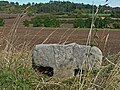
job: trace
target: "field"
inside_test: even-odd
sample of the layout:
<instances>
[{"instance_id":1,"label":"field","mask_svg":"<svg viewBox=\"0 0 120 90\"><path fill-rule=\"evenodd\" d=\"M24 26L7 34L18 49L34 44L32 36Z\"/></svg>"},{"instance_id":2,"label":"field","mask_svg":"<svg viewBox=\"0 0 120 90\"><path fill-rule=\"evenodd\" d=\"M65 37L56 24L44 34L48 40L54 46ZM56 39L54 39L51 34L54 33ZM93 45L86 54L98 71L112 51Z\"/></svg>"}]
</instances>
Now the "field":
<instances>
[{"instance_id":1,"label":"field","mask_svg":"<svg viewBox=\"0 0 120 90\"><path fill-rule=\"evenodd\" d=\"M0 28L0 40L0 48L3 50L6 45L7 41L11 38L13 42L12 43L13 53L7 53L1 52L0 55L1 59L0 62L0 88L3 90L3 89L10 90L57 90L87 90L87 88L95 88L98 90L104 90L102 89L109 90L119 90L120 83L118 83L120 79L119 76L120 71L119 68L120 67L119 62L119 57L118 53L120 49L120 39L119 41L120 35L120 31L116 30L115 31L111 30L110 31L106 30L102 30L98 31L93 31L92 36L96 35L98 37L96 38L92 38L92 42L95 42L96 46L98 46L102 50L105 57L109 54L117 54L112 57L106 57L109 59L104 59L103 65L101 69L95 73L96 72L91 72L93 71L87 73L83 76L79 77L74 77L69 79L63 80L54 78L54 77L50 78L35 72L32 67L31 51L29 54L29 51L25 51L23 50L28 50L33 48L34 45L42 43L65 43L65 44L69 43L73 43L75 42L81 44L86 44L87 38L89 31L89 30L72 29L68 29L58 28L60 29L54 28L18 28L16 32L14 38L12 35L10 38L10 32L9 28L4 28L6 29ZM16 49L21 51L19 52L15 52ZM82 82L81 77L85 78ZM108 40L106 39L108 36ZM107 43L104 42L106 41Z\"/></svg>"},{"instance_id":2,"label":"field","mask_svg":"<svg viewBox=\"0 0 120 90\"><path fill-rule=\"evenodd\" d=\"M12 45L18 49L25 43L27 44L27 48L31 48L31 50L33 46L37 44L44 43L64 43L65 41L65 44L70 43L86 44L87 38L89 31L90 30L73 29L72 28L70 29L64 28L66 29L62 28L18 28L16 32L14 40L14 45ZM92 43L90 44L95 44L97 46L103 51L108 54L108 53L111 54L115 54L119 52L120 48L120 31L118 30L101 30L95 31L95 29L92 33ZM5 30L1 28L0 29L1 34L0 36L2 37L6 37L6 39L10 31L9 28L5 28ZM107 36L109 36L107 41L105 45L105 43ZM0 43L4 43L6 42L2 42ZM2 45L1 48L3 48ZM2 36L3 35L5 36Z\"/></svg>"},{"instance_id":3,"label":"field","mask_svg":"<svg viewBox=\"0 0 120 90\"><path fill-rule=\"evenodd\" d=\"M27 48L28 48L32 49L33 46L37 44L44 43L64 43L65 41L65 44L70 43L86 44L87 40L88 32L89 34L89 29L84 28L82 29L76 28L76 29L71 27L73 26L69 25L63 25L63 27L61 28L45 28L43 27L39 28L28 27L30 28L26 28L21 24L23 23L18 23L18 27L17 27L14 39L14 45L12 46L19 48L25 43L27 44ZM112 30L106 29L108 30L102 29L98 29L100 30L93 30L92 33L92 39L91 44L93 44L97 46L103 51L105 55L108 54L115 54L119 52L120 48L120 31L118 30ZM9 34L11 31L12 26L16 23L15 22L17 15L15 14L1 14L0 16L4 18L5 18L5 22L6 22L5 26L0 28L0 36L6 38L8 38ZM30 17L26 16L17 20L19 20L21 22L26 19L30 20ZM6 42L0 42L2 44ZM50 38L46 40L45 40L46 38ZM3 48L2 45L0 48ZM4 44L3 46L5 46ZM64 27L66 28L63 28Z\"/></svg>"},{"instance_id":4,"label":"field","mask_svg":"<svg viewBox=\"0 0 120 90\"><path fill-rule=\"evenodd\" d=\"M20 22L24 20L25 19L31 19L28 17L26 17L18 19L19 22L15 24L15 20L14 16L17 17L14 15L3 15L4 18L6 18L6 24L4 27L0 27L0 59L1 57L0 64L0 89L3 90L94 90L92 89L99 90L119 90L120 86L120 67L120 57L118 53L120 50L120 31L115 29L110 30L108 29L104 29L92 30L91 41L91 45L94 45L100 48L103 52L104 57L103 60L102 65L100 70L96 71L85 72L83 76L82 74L78 77L73 77L69 79L63 80L56 78L52 77L48 77L37 72L32 68L32 62L31 51L34 46L34 45L39 44L53 43L58 44L66 44L71 43L86 44L89 32L89 28L67 28L69 27L63 28L54 28L36 27L31 27L25 28ZM9 49L8 53L1 50L8 48ZM10 51L13 50L13 52ZM111 56L108 55L113 55Z\"/></svg>"}]
</instances>

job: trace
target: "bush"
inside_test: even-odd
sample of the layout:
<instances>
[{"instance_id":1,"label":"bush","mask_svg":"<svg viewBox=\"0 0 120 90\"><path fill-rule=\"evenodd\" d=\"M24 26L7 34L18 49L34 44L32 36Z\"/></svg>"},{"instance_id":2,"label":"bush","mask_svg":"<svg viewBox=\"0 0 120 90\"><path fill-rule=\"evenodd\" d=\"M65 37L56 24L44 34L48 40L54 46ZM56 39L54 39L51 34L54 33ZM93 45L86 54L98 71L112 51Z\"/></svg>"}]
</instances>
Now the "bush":
<instances>
[{"instance_id":1,"label":"bush","mask_svg":"<svg viewBox=\"0 0 120 90\"><path fill-rule=\"evenodd\" d=\"M109 28L111 23L114 21L109 17L107 17L103 19L104 25L105 28Z\"/></svg>"},{"instance_id":2,"label":"bush","mask_svg":"<svg viewBox=\"0 0 120 90\"><path fill-rule=\"evenodd\" d=\"M60 27L60 21L55 18L51 17L46 17L44 20L44 26L47 27Z\"/></svg>"},{"instance_id":3,"label":"bush","mask_svg":"<svg viewBox=\"0 0 120 90\"><path fill-rule=\"evenodd\" d=\"M104 28L105 27L105 23L103 19L99 17L100 18L96 18L95 25L96 28Z\"/></svg>"},{"instance_id":4,"label":"bush","mask_svg":"<svg viewBox=\"0 0 120 90\"><path fill-rule=\"evenodd\" d=\"M92 18L89 18L85 20L85 26L86 28L90 28L91 26Z\"/></svg>"},{"instance_id":5,"label":"bush","mask_svg":"<svg viewBox=\"0 0 120 90\"><path fill-rule=\"evenodd\" d=\"M115 9L117 10L112 10L111 15L111 17L118 18L120 18L120 9Z\"/></svg>"},{"instance_id":6,"label":"bush","mask_svg":"<svg viewBox=\"0 0 120 90\"><path fill-rule=\"evenodd\" d=\"M37 16L31 20L31 22L33 25L33 27L38 27L42 26L42 19L38 16Z\"/></svg>"},{"instance_id":7,"label":"bush","mask_svg":"<svg viewBox=\"0 0 120 90\"><path fill-rule=\"evenodd\" d=\"M100 18L96 18L95 23L94 21L95 28L120 28L120 20L113 20L109 17L107 17L103 19L99 17ZM78 19L74 20L73 24L74 28L79 28L77 27L82 28L90 28L91 26L92 18L88 18L86 19Z\"/></svg>"},{"instance_id":8,"label":"bush","mask_svg":"<svg viewBox=\"0 0 120 90\"><path fill-rule=\"evenodd\" d=\"M29 27L30 22L28 20L24 20L23 23L23 24L25 27Z\"/></svg>"},{"instance_id":9,"label":"bush","mask_svg":"<svg viewBox=\"0 0 120 90\"><path fill-rule=\"evenodd\" d=\"M4 26L5 22L3 18L0 18L0 26Z\"/></svg>"},{"instance_id":10,"label":"bush","mask_svg":"<svg viewBox=\"0 0 120 90\"><path fill-rule=\"evenodd\" d=\"M85 26L85 20L81 19L76 19L78 20L75 20L73 24L74 28L84 28Z\"/></svg>"}]
</instances>

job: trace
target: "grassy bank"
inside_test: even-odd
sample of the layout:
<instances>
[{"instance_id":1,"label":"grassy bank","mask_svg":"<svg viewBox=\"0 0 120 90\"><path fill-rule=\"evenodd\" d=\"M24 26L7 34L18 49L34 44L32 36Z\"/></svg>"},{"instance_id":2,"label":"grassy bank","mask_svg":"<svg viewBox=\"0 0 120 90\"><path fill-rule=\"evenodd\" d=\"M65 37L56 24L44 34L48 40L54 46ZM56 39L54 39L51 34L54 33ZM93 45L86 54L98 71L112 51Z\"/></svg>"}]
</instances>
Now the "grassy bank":
<instances>
[{"instance_id":1,"label":"grassy bank","mask_svg":"<svg viewBox=\"0 0 120 90\"><path fill-rule=\"evenodd\" d=\"M48 77L39 73L32 69L32 67L31 52L26 51L16 52L7 52L1 51L0 54L0 90L95 90L93 89L100 90L119 90L120 86L120 57L119 53L118 55L109 56L109 57L104 59L103 62L101 69L97 71L93 71L85 72L82 76L82 74L78 77L74 77L67 79L62 80L58 78L50 77Z\"/></svg>"}]
</instances>

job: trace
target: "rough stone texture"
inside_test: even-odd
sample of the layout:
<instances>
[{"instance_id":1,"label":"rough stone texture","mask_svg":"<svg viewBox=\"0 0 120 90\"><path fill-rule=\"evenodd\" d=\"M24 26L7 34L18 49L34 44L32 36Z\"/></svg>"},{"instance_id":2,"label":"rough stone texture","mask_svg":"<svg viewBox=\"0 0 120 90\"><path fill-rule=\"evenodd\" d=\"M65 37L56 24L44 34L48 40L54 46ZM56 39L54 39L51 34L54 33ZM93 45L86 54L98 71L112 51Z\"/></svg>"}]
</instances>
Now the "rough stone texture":
<instances>
[{"instance_id":1,"label":"rough stone texture","mask_svg":"<svg viewBox=\"0 0 120 90\"><path fill-rule=\"evenodd\" d=\"M94 69L99 69L102 62L102 53L100 49L94 46L93 47L84 45L79 45L75 43L71 43L71 44L64 45L56 44L40 44L35 46L33 50L33 56L32 54L33 61L32 59L34 66L41 67L41 66L44 67L49 67L53 68L53 74L54 72L53 76L62 77L69 77L74 76L74 70L77 69L83 69L81 70L87 69L89 70Z\"/></svg>"}]
</instances>

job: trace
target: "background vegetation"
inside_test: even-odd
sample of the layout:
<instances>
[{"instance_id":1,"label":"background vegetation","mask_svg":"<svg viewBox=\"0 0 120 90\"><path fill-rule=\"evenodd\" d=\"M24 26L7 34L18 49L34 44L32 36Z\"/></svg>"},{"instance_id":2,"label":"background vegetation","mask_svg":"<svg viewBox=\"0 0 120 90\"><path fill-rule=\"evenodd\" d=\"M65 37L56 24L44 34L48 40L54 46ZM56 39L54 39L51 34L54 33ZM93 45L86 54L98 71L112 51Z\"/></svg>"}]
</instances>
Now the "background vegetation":
<instances>
[{"instance_id":1,"label":"background vegetation","mask_svg":"<svg viewBox=\"0 0 120 90\"><path fill-rule=\"evenodd\" d=\"M94 5L94 6L87 4L79 3L75 3L67 1L51 1L47 3L30 3L21 5L20 6L18 2L16 2L0 1L0 13L5 14L20 14L26 7L30 6L28 10L27 9L27 13L25 12L23 12L27 14L27 16L28 16L32 18L31 20L27 20L27 19L23 21L23 25L26 27L29 27L31 23L33 27L60 27L62 23L63 24L73 24L73 27L78 28L90 28L90 23L92 20L92 12L95 12L97 6ZM116 28L114 29L120 28L119 23L120 25L120 9L119 7L115 7L115 8L105 5L101 6L100 4L99 6L99 14L96 15L99 17L95 19L97 19L94 26L97 28ZM4 20L2 19L0 19L0 26L3 26L4 24ZM94 11L93 10L94 7ZM6 19L5 17L4 19Z\"/></svg>"},{"instance_id":2,"label":"background vegetation","mask_svg":"<svg viewBox=\"0 0 120 90\"><path fill-rule=\"evenodd\" d=\"M21 13L27 6L31 6L30 7L28 10L28 13L31 17L34 12L34 14L49 13L66 16L66 15L72 17L77 17L86 16L87 14L91 14L93 10L93 8L92 10L93 6L88 4L80 3L75 3L67 1L51 1L47 3L30 3L21 5L20 6L18 2L10 2L10 3L7 1L0 1L0 13L13 13L11 14L15 13L13 14L17 13ZM103 5L99 5L100 9L99 11L99 15L104 16L109 16L117 18L120 17L120 8L118 7L112 7L105 5L101 6ZM96 10L97 6L94 5L94 10Z\"/></svg>"},{"instance_id":3,"label":"background vegetation","mask_svg":"<svg viewBox=\"0 0 120 90\"><path fill-rule=\"evenodd\" d=\"M60 27L60 22L69 23L71 23L72 21L73 27L80 28L86 28L90 27L89 21L93 11L93 6L95 11L97 7L97 6L94 5L94 6L87 4L79 3L75 3L67 1L51 1L47 3L30 3L21 5L20 6L18 2L16 2L0 1L0 13L4 14L2 13L8 14L6 13L13 14L18 14L22 12L26 7L30 6L30 7L27 12L27 13L29 17L33 17L35 15L36 17L31 20L31 22L30 22L27 20L23 21L23 25L26 27L29 27L29 24L33 24L33 27L39 27L43 26L48 27ZM100 28L119 28L119 23L120 23L119 19L114 19L111 23L110 21L114 18L120 18L120 8L118 7L114 8L109 6L103 5L102 7L100 4L99 8L100 6L99 15L98 13L99 19L98 17L96 21L95 27ZM1 26L4 25L4 22L0 21L1 23L0 27ZM75 19L71 21L70 18L75 18ZM105 17L111 17L106 21L107 18ZM39 17L37 17L36 14L39 14ZM69 20L64 20L64 18L66 18ZM53 17L48 17L51 16ZM55 17L54 19L52 18ZM43 19L45 20L42 20ZM84 23L81 23L82 22Z\"/></svg>"}]
</instances>

